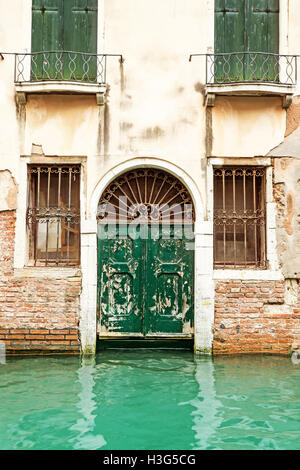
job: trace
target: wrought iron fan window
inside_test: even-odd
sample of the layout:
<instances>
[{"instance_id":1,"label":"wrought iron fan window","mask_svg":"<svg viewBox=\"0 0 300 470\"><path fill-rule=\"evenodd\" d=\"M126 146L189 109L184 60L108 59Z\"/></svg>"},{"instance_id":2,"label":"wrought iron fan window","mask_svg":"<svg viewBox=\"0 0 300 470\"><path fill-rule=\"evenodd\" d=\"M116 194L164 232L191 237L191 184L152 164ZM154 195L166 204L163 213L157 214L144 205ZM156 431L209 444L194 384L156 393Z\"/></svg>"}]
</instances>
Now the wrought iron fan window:
<instances>
[{"instance_id":1,"label":"wrought iron fan window","mask_svg":"<svg viewBox=\"0 0 300 470\"><path fill-rule=\"evenodd\" d=\"M126 223L132 221L166 223L170 222L187 223L193 222L194 218L194 211L191 197L186 187L174 176L166 172L160 170L144 168L127 172L120 176L107 187L102 196L99 202L98 211L98 220L101 222L114 223Z\"/></svg>"},{"instance_id":2,"label":"wrought iron fan window","mask_svg":"<svg viewBox=\"0 0 300 470\"><path fill-rule=\"evenodd\" d=\"M214 264L216 268L266 268L266 222L265 199L265 169L256 167L226 167L222 168L214 168Z\"/></svg>"},{"instance_id":3,"label":"wrought iron fan window","mask_svg":"<svg viewBox=\"0 0 300 470\"><path fill-rule=\"evenodd\" d=\"M80 166L75 165L48 165L28 166L28 182L29 186L28 197L27 224L29 231L29 257L35 265L78 265L80 261Z\"/></svg>"}]
</instances>

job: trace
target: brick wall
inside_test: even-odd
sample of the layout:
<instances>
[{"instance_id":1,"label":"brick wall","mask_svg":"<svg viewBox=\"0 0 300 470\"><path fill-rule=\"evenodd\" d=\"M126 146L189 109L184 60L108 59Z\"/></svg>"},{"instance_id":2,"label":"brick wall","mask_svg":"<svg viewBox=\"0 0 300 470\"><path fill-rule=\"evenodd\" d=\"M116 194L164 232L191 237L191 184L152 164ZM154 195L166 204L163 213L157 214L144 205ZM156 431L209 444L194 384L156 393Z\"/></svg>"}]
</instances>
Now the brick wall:
<instances>
[{"instance_id":1,"label":"brick wall","mask_svg":"<svg viewBox=\"0 0 300 470\"><path fill-rule=\"evenodd\" d=\"M79 296L81 288L81 276L61 278L18 277L13 268L15 225L15 211L0 212L0 341L5 341L8 352L78 352L80 348L78 331L79 315ZM229 280L216 283L213 354L260 353L277 353L288 354L295 345L300 348L300 295L295 305L286 305L285 300L285 281L251 281Z\"/></svg>"},{"instance_id":2,"label":"brick wall","mask_svg":"<svg viewBox=\"0 0 300 470\"><path fill-rule=\"evenodd\" d=\"M15 228L15 211L0 212L0 341L5 341L7 352L26 351L55 351L78 352L80 348L78 327L79 321L79 296L81 288L81 279L79 275L63 278L59 274L56 279L52 276L34 277L18 276L13 269Z\"/></svg>"},{"instance_id":3,"label":"brick wall","mask_svg":"<svg viewBox=\"0 0 300 470\"><path fill-rule=\"evenodd\" d=\"M219 281L216 286L215 297L215 315L213 353L215 354L260 353L272 353L289 354L292 348L300 347L299 339L300 327L300 310L299 295L295 305L286 305L285 300L285 281L229 281Z\"/></svg>"}]
</instances>

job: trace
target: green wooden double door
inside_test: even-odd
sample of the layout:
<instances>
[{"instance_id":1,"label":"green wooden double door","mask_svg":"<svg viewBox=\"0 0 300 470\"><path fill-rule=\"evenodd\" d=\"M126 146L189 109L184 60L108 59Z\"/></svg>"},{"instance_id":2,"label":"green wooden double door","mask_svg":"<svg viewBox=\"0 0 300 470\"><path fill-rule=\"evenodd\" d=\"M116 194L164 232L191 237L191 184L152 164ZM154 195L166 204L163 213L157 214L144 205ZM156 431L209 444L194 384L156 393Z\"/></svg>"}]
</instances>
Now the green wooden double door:
<instances>
[{"instance_id":1,"label":"green wooden double door","mask_svg":"<svg viewBox=\"0 0 300 470\"><path fill-rule=\"evenodd\" d=\"M32 0L32 59L31 63L32 73L32 79L64 79L92 81L96 79L97 58L90 54L97 54L97 12L98 0ZM62 51L72 51L85 54L69 54ZM50 51L57 51L61 53L46 53Z\"/></svg>"},{"instance_id":2,"label":"green wooden double door","mask_svg":"<svg viewBox=\"0 0 300 470\"><path fill-rule=\"evenodd\" d=\"M134 239L128 235L127 227L119 227L116 236L110 239L103 239L103 232L100 227L98 234L98 308L100 328L100 336L122 336L191 337L193 332L193 299L194 253L191 241L184 235L179 239L178 230L182 231L182 227L171 227L171 234L161 226L157 226L157 233L155 237L139 238Z\"/></svg>"},{"instance_id":3,"label":"green wooden double door","mask_svg":"<svg viewBox=\"0 0 300 470\"><path fill-rule=\"evenodd\" d=\"M215 0L215 54L225 54L215 57L215 81L253 81L258 80L277 81L279 68L278 57L271 55L279 53L279 0ZM224 53L236 53L240 54L227 55ZM249 54L256 52L263 54Z\"/></svg>"}]
</instances>

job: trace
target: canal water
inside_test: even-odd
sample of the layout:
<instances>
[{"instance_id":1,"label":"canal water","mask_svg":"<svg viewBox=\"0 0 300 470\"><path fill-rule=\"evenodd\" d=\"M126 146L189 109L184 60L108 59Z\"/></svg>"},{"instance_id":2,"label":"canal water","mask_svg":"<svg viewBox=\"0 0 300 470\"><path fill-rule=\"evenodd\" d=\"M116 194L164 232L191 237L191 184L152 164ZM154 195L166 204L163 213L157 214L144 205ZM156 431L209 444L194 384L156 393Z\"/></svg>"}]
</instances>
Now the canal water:
<instances>
[{"instance_id":1,"label":"canal water","mask_svg":"<svg viewBox=\"0 0 300 470\"><path fill-rule=\"evenodd\" d=\"M248 356L210 358L206 357L195 358L191 352L160 350L106 350L98 353L95 359L82 360L78 357L8 357L6 363L0 365L0 449L98 449L107 450L144 449L148 450L243 449L300 449L300 364L295 364L289 358Z\"/></svg>"}]
</instances>

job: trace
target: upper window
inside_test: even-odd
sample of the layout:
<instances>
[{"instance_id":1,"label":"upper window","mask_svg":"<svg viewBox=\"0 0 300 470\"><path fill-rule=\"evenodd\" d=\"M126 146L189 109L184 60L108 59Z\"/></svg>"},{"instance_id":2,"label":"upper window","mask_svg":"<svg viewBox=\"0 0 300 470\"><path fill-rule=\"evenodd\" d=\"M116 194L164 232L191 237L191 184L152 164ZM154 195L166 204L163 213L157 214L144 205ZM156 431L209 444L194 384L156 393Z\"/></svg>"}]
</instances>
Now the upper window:
<instances>
[{"instance_id":1,"label":"upper window","mask_svg":"<svg viewBox=\"0 0 300 470\"><path fill-rule=\"evenodd\" d=\"M279 0L215 0L215 54L220 54L215 57L215 82L234 81L279 81Z\"/></svg>"},{"instance_id":2,"label":"upper window","mask_svg":"<svg viewBox=\"0 0 300 470\"><path fill-rule=\"evenodd\" d=\"M215 268L265 268L266 252L265 246L266 230L265 191L265 168L249 167L225 167L223 168L214 168L214 262Z\"/></svg>"},{"instance_id":3,"label":"upper window","mask_svg":"<svg viewBox=\"0 0 300 470\"><path fill-rule=\"evenodd\" d=\"M32 0L32 52L31 75L32 80L67 80L94 81L97 73L97 0Z\"/></svg>"},{"instance_id":4,"label":"upper window","mask_svg":"<svg viewBox=\"0 0 300 470\"><path fill-rule=\"evenodd\" d=\"M27 220L29 231L29 258L36 265L78 265L80 256L80 192L80 166L57 166L53 165L49 166L40 165L38 166L29 166L28 171L29 186Z\"/></svg>"}]
</instances>

